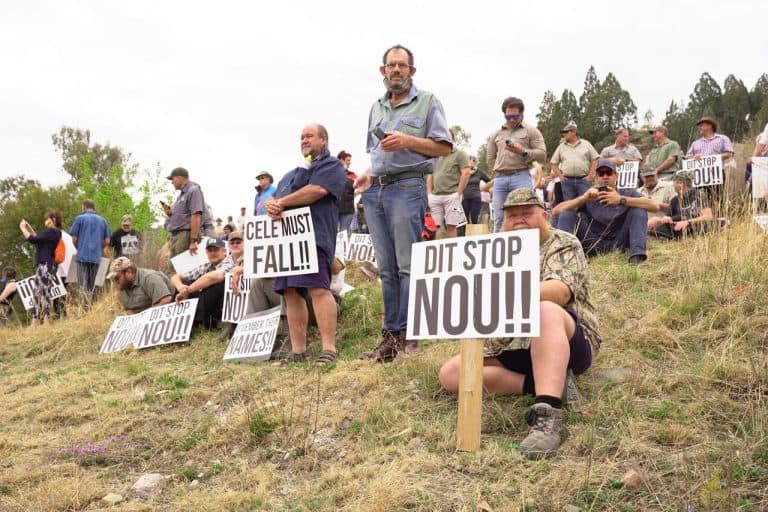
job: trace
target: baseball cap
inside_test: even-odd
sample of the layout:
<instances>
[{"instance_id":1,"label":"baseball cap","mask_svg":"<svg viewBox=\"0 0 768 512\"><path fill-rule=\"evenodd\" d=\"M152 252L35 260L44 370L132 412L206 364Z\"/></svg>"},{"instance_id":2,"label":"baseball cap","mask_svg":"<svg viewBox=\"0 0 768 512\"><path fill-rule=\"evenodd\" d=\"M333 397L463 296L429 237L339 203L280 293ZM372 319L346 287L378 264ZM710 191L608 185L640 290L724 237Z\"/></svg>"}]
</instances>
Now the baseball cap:
<instances>
[{"instance_id":1,"label":"baseball cap","mask_svg":"<svg viewBox=\"0 0 768 512\"><path fill-rule=\"evenodd\" d=\"M126 257L119 257L112 261L110 266L110 270L106 278L111 280L116 274L120 273L129 268L135 268L135 265Z\"/></svg>"},{"instance_id":2,"label":"baseball cap","mask_svg":"<svg viewBox=\"0 0 768 512\"><path fill-rule=\"evenodd\" d=\"M639 175L641 176L645 176L654 175L656 172L655 167L654 167L650 165L644 165L640 167L639 171Z\"/></svg>"},{"instance_id":3,"label":"baseball cap","mask_svg":"<svg viewBox=\"0 0 768 512\"><path fill-rule=\"evenodd\" d=\"M546 207L534 190L527 188L520 188L522 189L517 189L509 193L506 198L503 207L505 208L513 206L534 205L540 206L543 210Z\"/></svg>"},{"instance_id":4,"label":"baseball cap","mask_svg":"<svg viewBox=\"0 0 768 512\"><path fill-rule=\"evenodd\" d=\"M207 244L206 243L206 248L212 247L223 248L226 246L225 242L222 240L214 238L209 238Z\"/></svg>"},{"instance_id":5,"label":"baseball cap","mask_svg":"<svg viewBox=\"0 0 768 512\"><path fill-rule=\"evenodd\" d=\"M181 167L177 167L171 171L170 175L165 178L170 181L173 177L179 176L187 178L189 178L189 174L187 170L186 169Z\"/></svg>"},{"instance_id":6,"label":"baseball cap","mask_svg":"<svg viewBox=\"0 0 768 512\"><path fill-rule=\"evenodd\" d=\"M561 133L566 132L572 131L576 131L577 130L577 126L573 123L568 123L561 129Z\"/></svg>"},{"instance_id":7,"label":"baseball cap","mask_svg":"<svg viewBox=\"0 0 768 512\"><path fill-rule=\"evenodd\" d=\"M656 125L648 130L649 133L652 134L656 132L656 131L660 131L664 133L666 136L668 133L668 131L666 127L662 125Z\"/></svg>"},{"instance_id":8,"label":"baseball cap","mask_svg":"<svg viewBox=\"0 0 768 512\"><path fill-rule=\"evenodd\" d=\"M693 172L688 170L677 170L673 176L673 180L678 181L682 181L692 183L693 179Z\"/></svg>"},{"instance_id":9,"label":"baseball cap","mask_svg":"<svg viewBox=\"0 0 768 512\"><path fill-rule=\"evenodd\" d=\"M616 164L611 160L607 159L603 159L598 162L598 163L596 167L596 170L602 168L608 168L615 172L616 170Z\"/></svg>"}]
</instances>

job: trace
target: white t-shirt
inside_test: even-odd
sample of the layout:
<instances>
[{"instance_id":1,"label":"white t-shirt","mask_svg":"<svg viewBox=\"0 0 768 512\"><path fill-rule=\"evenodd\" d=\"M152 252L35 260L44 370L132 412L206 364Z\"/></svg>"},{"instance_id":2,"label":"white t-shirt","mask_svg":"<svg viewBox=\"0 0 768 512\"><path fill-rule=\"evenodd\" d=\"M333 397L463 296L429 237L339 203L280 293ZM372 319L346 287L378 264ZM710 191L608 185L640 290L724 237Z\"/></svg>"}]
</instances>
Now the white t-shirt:
<instances>
[{"instance_id":1,"label":"white t-shirt","mask_svg":"<svg viewBox=\"0 0 768 512\"><path fill-rule=\"evenodd\" d=\"M763 131L760 135L758 141L759 144L768 145L768 123L767 123Z\"/></svg>"}]
</instances>

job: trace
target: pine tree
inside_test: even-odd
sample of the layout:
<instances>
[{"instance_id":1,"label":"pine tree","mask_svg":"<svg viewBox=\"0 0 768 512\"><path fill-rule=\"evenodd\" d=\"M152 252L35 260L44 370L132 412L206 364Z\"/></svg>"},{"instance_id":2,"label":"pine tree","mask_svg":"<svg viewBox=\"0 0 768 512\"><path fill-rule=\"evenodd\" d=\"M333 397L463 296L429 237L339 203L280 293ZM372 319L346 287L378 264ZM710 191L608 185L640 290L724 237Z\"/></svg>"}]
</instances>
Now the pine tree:
<instances>
[{"instance_id":1,"label":"pine tree","mask_svg":"<svg viewBox=\"0 0 768 512\"><path fill-rule=\"evenodd\" d=\"M740 141L748 131L748 125L745 118L750 112L750 98L749 93L743 82L731 74L725 79L723 96L721 101L722 111L719 121L718 131L728 136L734 141Z\"/></svg>"}]
</instances>

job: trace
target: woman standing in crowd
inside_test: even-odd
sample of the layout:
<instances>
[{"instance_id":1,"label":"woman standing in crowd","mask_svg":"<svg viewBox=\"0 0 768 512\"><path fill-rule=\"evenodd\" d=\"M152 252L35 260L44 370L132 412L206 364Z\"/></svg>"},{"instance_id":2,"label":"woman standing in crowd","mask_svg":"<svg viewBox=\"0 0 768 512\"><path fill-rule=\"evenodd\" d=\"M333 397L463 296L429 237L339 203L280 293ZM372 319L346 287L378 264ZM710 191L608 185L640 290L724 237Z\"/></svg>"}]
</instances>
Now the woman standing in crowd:
<instances>
[{"instance_id":1,"label":"woman standing in crowd","mask_svg":"<svg viewBox=\"0 0 768 512\"><path fill-rule=\"evenodd\" d=\"M53 276L56 272L57 265L54 260L54 256L57 245L62 236L61 231L63 218L61 212L55 208L45 212L44 221L45 229L38 235L27 221L22 219L19 226L25 239L36 247L35 264L36 268L34 292L33 296L34 302L31 325L39 325L41 321L45 324L49 324L53 300L51 296L51 287L53 283Z\"/></svg>"}]
</instances>

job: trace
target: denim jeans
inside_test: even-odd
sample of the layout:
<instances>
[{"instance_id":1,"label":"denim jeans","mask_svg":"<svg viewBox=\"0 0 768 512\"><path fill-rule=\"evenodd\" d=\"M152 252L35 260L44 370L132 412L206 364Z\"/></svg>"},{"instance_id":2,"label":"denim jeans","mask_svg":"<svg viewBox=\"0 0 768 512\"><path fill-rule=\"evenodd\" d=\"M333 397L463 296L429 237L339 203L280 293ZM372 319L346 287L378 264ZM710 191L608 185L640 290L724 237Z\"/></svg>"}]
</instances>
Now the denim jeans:
<instances>
[{"instance_id":1,"label":"denim jeans","mask_svg":"<svg viewBox=\"0 0 768 512\"><path fill-rule=\"evenodd\" d=\"M574 199L582 195L591 187L591 183L586 178L569 178L565 179L561 179L560 183L563 199L563 201ZM558 216L556 224L554 226L565 231L572 232L572 229L564 229L560 223L560 220Z\"/></svg>"},{"instance_id":2,"label":"denim jeans","mask_svg":"<svg viewBox=\"0 0 768 512\"><path fill-rule=\"evenodd\" d=\"M627 249L630 257L639 255L645 259L647 251L647 211L641 208L629 208L621 228L615 237L609 238L602 235L602 227L594 226L594 220L584 213L579 213L572 211L567 211L560 214L558 229L575 234L582 244L583 249L586 255L602 254L617 249Z\"/></svg>"},{"instance_id":3,"label":"denim jeans","mask_svg":"<svg viewBox=\"0 0 768 512\"><path fill-rule=\"evenodd\" d=\"M533 188L533 181L530 173L525 171L508 174L497 174L494 176L493 191L494 232L500 232L504 217L503 210L503 205L508 194L513 191L522 188Z\"/></svg>"},{"instance_id":4,"label":"denim jeans","mask_svg":"<svg viewBox=\"0 0 768 512\"><path fill-rule=\"evenodd\" d=\"M89 305L93 299L96 275L99 267L99 263L91 263L77 261L77 273L78 285L84 304Z\"/></svg>"},{"instance_id":5,"label":"denim jeans","mask_svg":"<svg viewBox=\"0 0 768 512\"><path fill-rule=\"evenodd\" d=\"M339 223L338 230L339 232L344 231L349 231L353 218L355 214L353 213L339 213Z\"/></svg>"},{"instance_id":6,"label":"denim jeans","mask_svg":"<svg viewBox=\"0 0 768 512\"><path fill-rule=\"evenodd\" d=\"M401 180L384 186L375 183L362 194L365 215L381 277L384 308L384 329L392 331L405 331L407 322L411 256L411 244L421 241L421 235L424 225L425 210L427 205L426 185L423 178L416 177Z\"/></svg>"}]
</instances>

